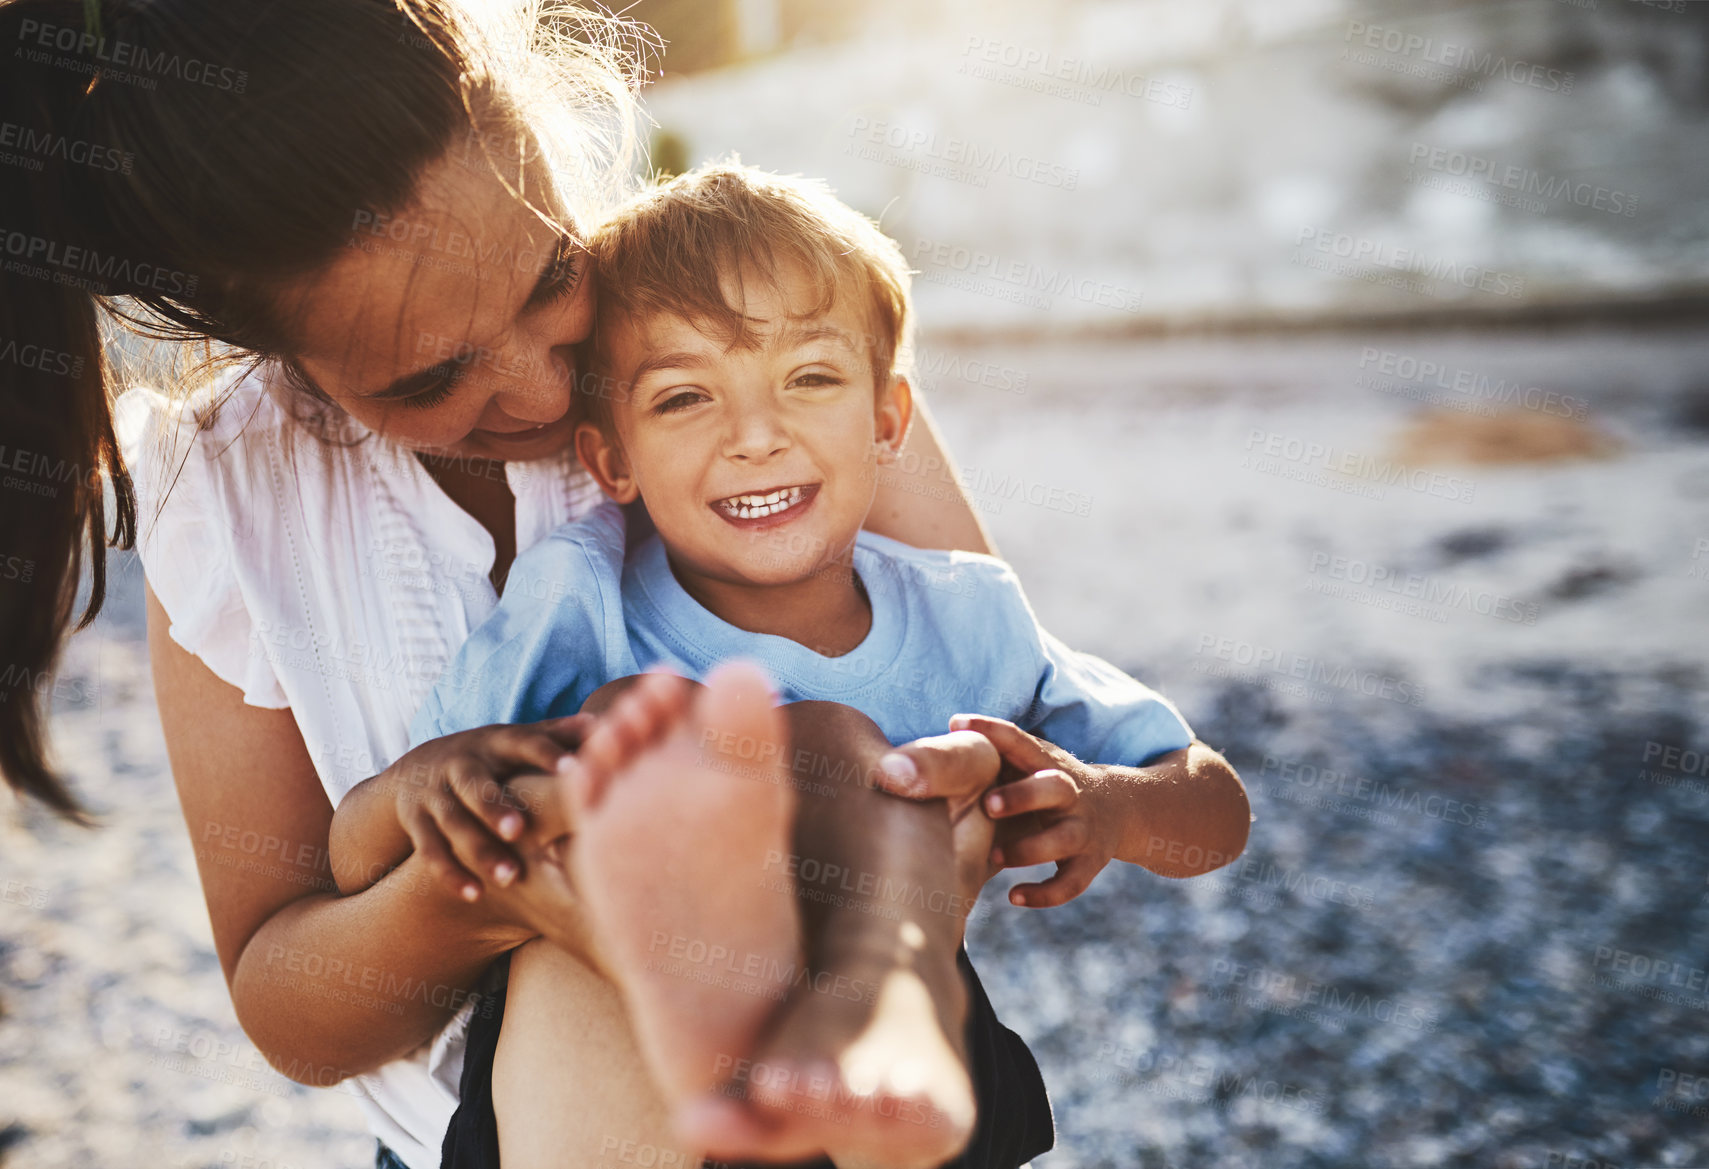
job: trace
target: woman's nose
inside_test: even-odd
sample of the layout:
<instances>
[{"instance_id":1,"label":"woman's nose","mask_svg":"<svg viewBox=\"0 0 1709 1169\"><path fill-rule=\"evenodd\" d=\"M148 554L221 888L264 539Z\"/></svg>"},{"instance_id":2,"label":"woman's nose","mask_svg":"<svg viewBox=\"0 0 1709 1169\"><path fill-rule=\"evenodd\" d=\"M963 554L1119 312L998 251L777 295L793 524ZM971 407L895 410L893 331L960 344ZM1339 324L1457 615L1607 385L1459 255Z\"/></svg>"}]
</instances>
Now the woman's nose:
<instances>
[{"instance_id":1,"label":"woman's nose","mask_svg":"<svg viewBox=\"0 0 1709 1169\"><path fill-rule=\"evenodd\" d=\"M573 358L568 347L553 349L540 349L528 355L520 355L498 371L499 384L492 400L505 415L518 420L540 424L558 421L569 408L574 381Z\"/></svg>"}]
</instances>

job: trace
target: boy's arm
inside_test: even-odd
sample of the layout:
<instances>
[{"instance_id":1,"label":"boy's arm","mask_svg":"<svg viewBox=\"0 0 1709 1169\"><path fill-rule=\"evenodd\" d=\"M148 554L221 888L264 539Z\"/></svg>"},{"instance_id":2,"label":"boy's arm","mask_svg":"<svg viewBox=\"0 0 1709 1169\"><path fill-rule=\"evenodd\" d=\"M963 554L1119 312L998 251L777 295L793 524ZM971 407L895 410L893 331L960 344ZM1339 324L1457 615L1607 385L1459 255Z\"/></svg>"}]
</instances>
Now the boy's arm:
<instances>
[{"instance_id":1,"label":"boy's arm","mask_svg":"<svg viewBox=\"0 0 1709 1169\"><path fill-rule=\"evenodd\" d=\"M347 896L368 889L413 852L413 845L396 812L395 791L385 771L361 782L348 792L335 809L329 832L329 861L340 895Z\"/></svg>"},{"instance_id":2,"label":"boy's arm","mask_svg":"<svg viewBox=\"0 0 1709 1169\"><path fill-rule=\"evenodd\" d=\"M1109 859L1127 861L1166 877L1185 878L1212 871L1234 860L1245 847L1252 816L1246 792L1235 772L1217 752L1198 741L1178 711L1160 695L1099 657L1074 651L1034 622L1040 671L1031 744L1021 741L1019 728L996 744L1007 759L1012 754L1054 774L1003 796L1007 817L1030 815L1034 823L1064 821L1016 841L1003 857L1006 866L1040 863L1040 851L1070 843L1082 851L1063 854L1080 859L1061 876L1027 891L1029 905L1033 896L1075 895ZM1030 802L1020 813L1011 806L1022 800Z\"/></svg>"},{"instance_id":3,"label":"boy's arm","mask_svg":"<svg viewBox=\"0 0 1709 1169\"><path fill-rule=\"evenodd\" d=\"M559 760L577 748L590 720L579 714L526 725L493 725L448 733L440 726L422 736L427 739L383 772L358 784L338 803L329 832L329 862L341 896L359 892L379 881L416 851L456 897L477 901L486 881L507 885L521 873L523 864L516 845L530 829L543 841L567 831L559 802L542 796L539 785L512 783L518 772L554 772Z\"/></svg>"},{"instance_id":4,"label":"boy's arm","mask_svg":"<svg viewBox=\"0 0 1709 1169\"><path fill-rule=\"evenodd\" d=\"M951 725L983 733L998 749L1011 782L1001 783L985 796L985 810L1008 830L1000 830L997 861L1007 868L1057 861L1059 874L1043 884L1017 886L1018 903L1035 906L1060 904L1079 894L1111 859L1134 863L1165 877L1182 878L1204 874L1230 862L1243 851L1253 818L1245 790L1236 773L1219 754L1198 740L1138 767L1087 763L1006 721L985 716L958 716Z\"/></svg>"},{"instance_id":5,"label":"boy's arm","mask_svg":"<svg viewBox=\"0 0 1709 1169\"><path fill-rule=\"evenodd\" d=\"M1010 900L1029 906L1058 905L1080 894L1111 859L1120 859L1172 878L1199 875L1227 864L1243 850L1252 820L1246 793L1233 769L1214 751L1197 740L1178 712L1163 697L1098 657L1074 651L1040 627L1013 572L1003 564L976 566L970 604L984 624L975 636L995 648L984 687L1028 727L985 715L957 715L950 726L985 733L1004 758L999 784L983 796L985 809L1000 824L992 862L1008 868L1056 861L1058 874L1046 882L1016 886Z\"/></svg>"},{"instance_id":6,"label":"boy's arm","mask_svg":"<svg viewBox=\"0 0 1709 1169\"><path fill-rule=\"evenodd\" d=\"M357 784L337 804L329 830L328 859L340 894L346 896L368 889L418 849L418 836L447 836L461 826L450 805L460 802L456 788L464 789L501 839L510 840L520 836L523 825L515 812L493 806L497 801L483 801L479 783L470 783L482 760L460 747L474 748L459 731L471 721L504 721L497 711L469 709L490 704L475 701L489 693L478 686L481 671L471 656L491 658L490 647L482 644L484 629L477 629L417 714L411 728L412 749L385 770ZM474 901L479 895L478 882L471 886L467 872L451 871L442 856L434 867L451 880L453 894ZM486 876L506 884L519 870L514 856L488 855ZM419 813L448 827L426 835L415 824ZM466 684L448 689L447 679L462 679ZM429 840L423 852L436 851L437 840Z\"/></svg>"},{"instance_id":7,"label":"boy's arm","mask_svg":"<svg viewBox=\"0 0 1709 1169\"><path fill-rule=\"evenodd\" d=\"M1105 824L1114 841L1113 859L1135 864L1165 877L1186 878L1215 870L1237 858L1245 848L1253 816L1244 786L1233 768L1215 751L1196 739L1187 747L1137 768L1114 765L1087 765L1090 780L1083 797L1092 799L1094 819Z\"/></svg>"},{"instance_id":8,"label":"boy's arm","mask_svg":"<svg viewBox=\"0 0 1709 1169\"><path fill-rule=\"evenodd\" d=\"M553 771L560 755L576 749L585 720L573 714L588 678L608 668L604 657L614 629L621 630L620 576L624 544L624 520L614 505L605 505L577 523L572 530L549 537L516 559L496 609L468 638L427 697L411 726L412 749L385 771L358 784L338 803L330 829L329 860L342 895L366 889L418 849L460 897L477 900L486 881L507 885L523 870L522 856L512 847L542 813L549 823L535 826L563 831L558 801L534 799L526 809L505 784L519 770Z\"/></svg>"}]
</instances>

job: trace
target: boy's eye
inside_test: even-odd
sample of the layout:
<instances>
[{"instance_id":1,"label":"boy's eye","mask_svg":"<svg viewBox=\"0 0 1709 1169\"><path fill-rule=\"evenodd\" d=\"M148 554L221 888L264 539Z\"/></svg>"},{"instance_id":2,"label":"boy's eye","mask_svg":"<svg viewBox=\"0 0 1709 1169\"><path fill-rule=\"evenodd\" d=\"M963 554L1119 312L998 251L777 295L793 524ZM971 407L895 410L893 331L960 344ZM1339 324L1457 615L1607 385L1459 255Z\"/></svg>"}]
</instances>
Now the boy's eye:
<instances>
[{"instance_id":1,"label":"boy's eye","mask_svg":"<svg viewBox=\"0 0 1709 1169\"><path fill-rule=\"evenodd\" d=\"M831 373L820 371L815 371L801 374L794 378L790 384L795 386L814 387L841 385L843 379Z\"/></svg>"},{"instance_id":2,"label":"boy's eye","mask_svg":"<svg viewBox=\"0 0 1709 1169\"><path fill-rule=\"evenodd\" d=\"M694 391L685 390L672 394L655 407L655 413L662 414L680 411L704 399L704 395Z\"/></svg>"}]
</instances>

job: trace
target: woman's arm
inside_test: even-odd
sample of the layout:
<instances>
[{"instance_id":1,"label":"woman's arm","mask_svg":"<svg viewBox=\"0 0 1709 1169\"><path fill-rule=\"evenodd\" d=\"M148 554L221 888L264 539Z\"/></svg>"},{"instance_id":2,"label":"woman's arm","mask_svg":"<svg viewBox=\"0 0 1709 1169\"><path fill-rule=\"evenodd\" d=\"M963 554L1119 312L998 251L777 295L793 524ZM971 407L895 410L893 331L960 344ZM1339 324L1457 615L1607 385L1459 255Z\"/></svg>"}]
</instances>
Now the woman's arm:
<instances>
[{"instance_id":1,"label":"woman's arm","mask_svg":"<svg viewBox=\"0 0 1709 1169\"><path fill-rule=\"evenodd\" d=\"M945 449L922 396L916 391L913 397L914 420L901 453L894 463L879 468L877 495L864 527L871 531L922 549L960 550L996 555L995 547L973 509L953 463Z\"/></svg>"},{"instance_id":2,"label":"woman's arm","mask_svg":"<svg viewBox=\"0 0 1709 1169\"><path fill-rule=\"evenodd\" d=\"M430 1038L467 998L467 992L493 958L532 936L534 931L501 922L489 907L459 903L414 857L362 895L339 899L333 891L327 844L332 811L290 711L257 709L168 636L165 611L149 591L148 626L155 689L172 768L197 861L217 951L241 1025L272 1065L293 1079L324 1086L396 1058Z\"/></svg>"}]
</instances>

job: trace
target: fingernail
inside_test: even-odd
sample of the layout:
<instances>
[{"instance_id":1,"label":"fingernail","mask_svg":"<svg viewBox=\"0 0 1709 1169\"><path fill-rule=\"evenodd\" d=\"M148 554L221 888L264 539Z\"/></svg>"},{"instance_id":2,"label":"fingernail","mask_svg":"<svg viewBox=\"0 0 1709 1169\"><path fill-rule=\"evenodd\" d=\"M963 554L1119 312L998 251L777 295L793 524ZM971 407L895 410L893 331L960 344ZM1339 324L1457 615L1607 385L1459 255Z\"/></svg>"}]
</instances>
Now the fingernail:
<instances>
[{"instance_id":1,"label":"fingernail","mask_svg":"<svg viewBox=\"0 0 1709 1169\"><path fill-rule=\"evenodd\" d=\"M517 871L515 866L509 862L501 862L495 866L493 871L495 879L502 886L506 886L515 878Z\"/></svg>"},{"instance_id":2,"label":"fingernail","mask_svg":"<svg viewBox=\"0 0 1709 1169\"><path fill-rule=\"evenodd\" d=\"M556 765L557 774L567 776L573 775L580 766L575 755L571 754L566 754L559 759Z\"/></svg>"},{"instance_id":3,"label":"fingernail","mask_svg":"<svg viewBox=\"0 0 1709 1169\"><path fill-rule=\"evenodd\" d=\"M890 753L881 758L879 765L884 774L896 785L905 789L911 789L917 786L919 775L915 762L907 756L899 753Z\"/></svg>"},{"instance_id":4,"label":"fingernail","mask_svg":"<svg viewBox=\"0 0 1709 1169\"><path fill-rule=\"evenodd\" d=\"M502 837L507 840L513 840L521 833L523 826L522 818L513 812L502 817L499 826L499 830Z\"/></svg>"},{"instance_id":5,"label":"fingernail","mask_svg":"<svg viewBox=\"0 0 1709 1169\"><path fill-rule=\"evenodd\" d=\"M1004 806L1004 801L1002 795L993 793L987 798L987 806L990 814L995 815L1000 814Z\"/></svg>"},{"instance_id":6,"label":"fingernail","mask_svg":"<svg viewBox=\"0 0 1709 1169\"><path fill-rule=\"evenodd\" d=\"M971 719L966 715L959 714L952 717L949 721L949 729L954 730L967 729Z\"/></svg>"},{"instance_id":7,"label":"fingernail","mask_svg":"<svg viewBox=\"0 0 1709 1169\"><path fill-rule=\"evenodd\" d=\"M1011 892L1011 900L1014 905L1019 906L1025 906L1027 900L1026 895L1017 890Z\"/></svg>"},{"instance_id":8,"label":"fingernail","mask_svg":"<svg viewBox=\"0 0 1709 1169\"><path fill-rule=\"evenodd\" d=\"M472 884L465 884L460 891L464 901L473 902L479 898L480 893L479 886Z\"/></svg>"},{"instance_id":9,"label":"fingernail","mask_svg":"<svg viewBox=\"0 0 1709 1169\"><path fill-rule=\"evenodd\" d=\"M991 863L998 865L1003 865L1003 853L1001 849L994 847L991 852Z\"/></svg>"}]
</instances>

